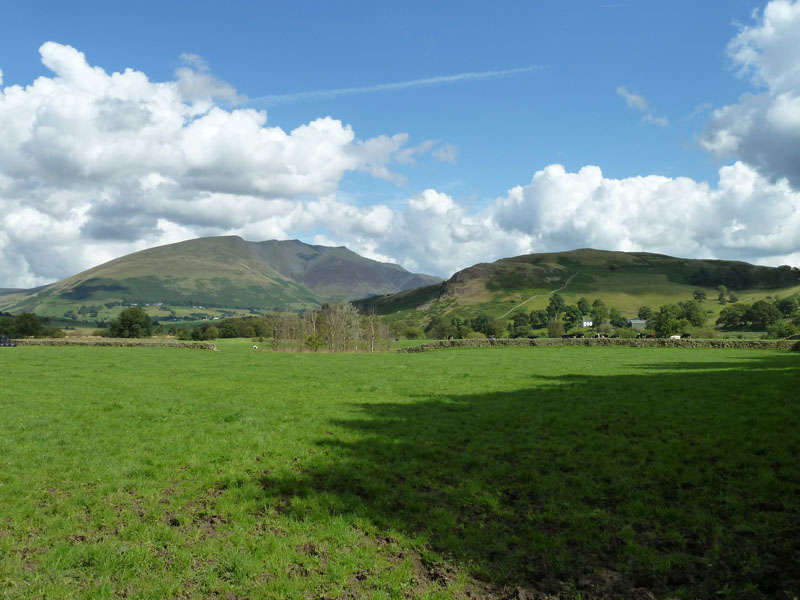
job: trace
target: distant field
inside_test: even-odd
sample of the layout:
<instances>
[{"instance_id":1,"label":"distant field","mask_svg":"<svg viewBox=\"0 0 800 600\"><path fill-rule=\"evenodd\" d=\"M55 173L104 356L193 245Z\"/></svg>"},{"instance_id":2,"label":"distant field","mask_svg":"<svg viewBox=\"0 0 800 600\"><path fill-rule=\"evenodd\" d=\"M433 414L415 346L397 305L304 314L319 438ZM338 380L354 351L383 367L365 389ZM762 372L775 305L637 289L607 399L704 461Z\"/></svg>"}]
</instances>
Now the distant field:
<instances>
[{"instance_id":1,"label":"distant field","mask_svg":"<svg viewBox=\"0 0 800 600\"><path fill-rule=\"evenodd\" d=\"M252 342L223 340L217 352L189 352L158 348L0 347L0 597L7 598L453 598L600 597L643 598L647 589L657 598L793 598L800 589L800 353L726 350L560 348L459 350L417 354L289 354L252 351Z\"/></svg>"}]
</instances>

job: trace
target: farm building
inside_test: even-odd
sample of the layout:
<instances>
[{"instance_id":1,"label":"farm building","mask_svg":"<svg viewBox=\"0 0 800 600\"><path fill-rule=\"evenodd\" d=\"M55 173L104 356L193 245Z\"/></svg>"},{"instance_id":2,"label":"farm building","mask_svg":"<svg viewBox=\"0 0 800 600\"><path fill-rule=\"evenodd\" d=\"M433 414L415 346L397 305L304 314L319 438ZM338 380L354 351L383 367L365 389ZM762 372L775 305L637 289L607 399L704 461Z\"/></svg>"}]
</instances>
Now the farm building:
<instances>
[{"instance_id":1,"label":"farm building","mask_svg":"<svg viewBox=\"0 0 800 600\"><path fill-rule=\"evenodd\" d=\"M637 318L635 319L628 319L628 326L636 330L644 330L646 326L646 320Z\"/></svg>"}]
</instances>

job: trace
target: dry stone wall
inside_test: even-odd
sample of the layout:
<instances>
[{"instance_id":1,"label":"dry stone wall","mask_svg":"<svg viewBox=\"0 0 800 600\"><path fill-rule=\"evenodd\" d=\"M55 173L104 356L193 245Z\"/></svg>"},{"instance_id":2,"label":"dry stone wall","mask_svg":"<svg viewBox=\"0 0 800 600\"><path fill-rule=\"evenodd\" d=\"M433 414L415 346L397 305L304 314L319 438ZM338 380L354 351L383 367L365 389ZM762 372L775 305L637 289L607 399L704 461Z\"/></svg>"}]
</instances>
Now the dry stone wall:
<instances>
[{"instance_id":1,"label":"dry stone wall","mask_svg":"<svg viewBox=\"0 0 800 600\"><path fill-rule=\"evenodd\" d=\"M39 339L20 339L14 340L18 346L94 346L117 347L159 347L182 348L209 350L216 351L216 347L214 343L200 342L158 341L128 338L78 339L60 338L56 339L43 338Z\"/></svg>"},{"instance_id":2,"label":"dry stone wall","mask_svg":"<svg viewBox=\"0 0 800 600\"><path fill-rule=\"evenodd\" d=\"M459 339L438 341L401 349L397 352L422 352L431 350L451 348L517 347L553 347L576 346L609 347L660 347L683 348L715 348L789 350L800 351L800 342L791 340L757 340L689 339L673 340L664 338L647 339L575 338L569 339L553 338L521 339L473 339L467 340Z\"/></svg>"}]
</instances>

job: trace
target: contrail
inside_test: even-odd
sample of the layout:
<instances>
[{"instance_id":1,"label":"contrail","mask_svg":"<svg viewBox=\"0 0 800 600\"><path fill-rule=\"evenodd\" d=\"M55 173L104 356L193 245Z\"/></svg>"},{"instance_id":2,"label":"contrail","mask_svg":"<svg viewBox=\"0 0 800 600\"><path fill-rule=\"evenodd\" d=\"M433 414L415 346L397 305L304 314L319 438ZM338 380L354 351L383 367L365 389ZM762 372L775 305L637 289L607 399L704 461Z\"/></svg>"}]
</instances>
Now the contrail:
<instances>
[{"instance_id":1,"label":"contrail","mask_svg":"<svg viewBox=\"0 0 800 600\"><path fill-rule=\"evenodd\" d=\"M542 66L529 66L523 67L492 71L476 72L469 72L451 75L433 77L400 82L378 84L369 86L310 91L287 94L269 95L253 98L251 102L272 106L289 103L315 100L350 95L380 92L390 92L458 83L504 78L540 70Z\"/></svg>"}]
</instances>

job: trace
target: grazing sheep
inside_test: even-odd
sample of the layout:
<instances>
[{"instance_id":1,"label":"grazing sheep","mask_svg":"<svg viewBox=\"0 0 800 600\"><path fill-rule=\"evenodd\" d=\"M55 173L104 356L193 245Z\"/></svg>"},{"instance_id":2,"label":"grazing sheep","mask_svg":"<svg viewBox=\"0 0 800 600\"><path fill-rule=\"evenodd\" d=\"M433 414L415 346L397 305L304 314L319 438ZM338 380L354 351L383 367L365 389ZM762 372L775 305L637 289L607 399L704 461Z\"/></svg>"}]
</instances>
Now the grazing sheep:
<instances>
[{"instance_id":1,"label":"grazing sheep","mask_svg":"<svg viewBox=\"0 0 800 600\"><path fill-rule=\"evenodd\" d=\"M253 345L253 350L258 350L258 346L257 345Z\"/></svg>"}]
</instances>

